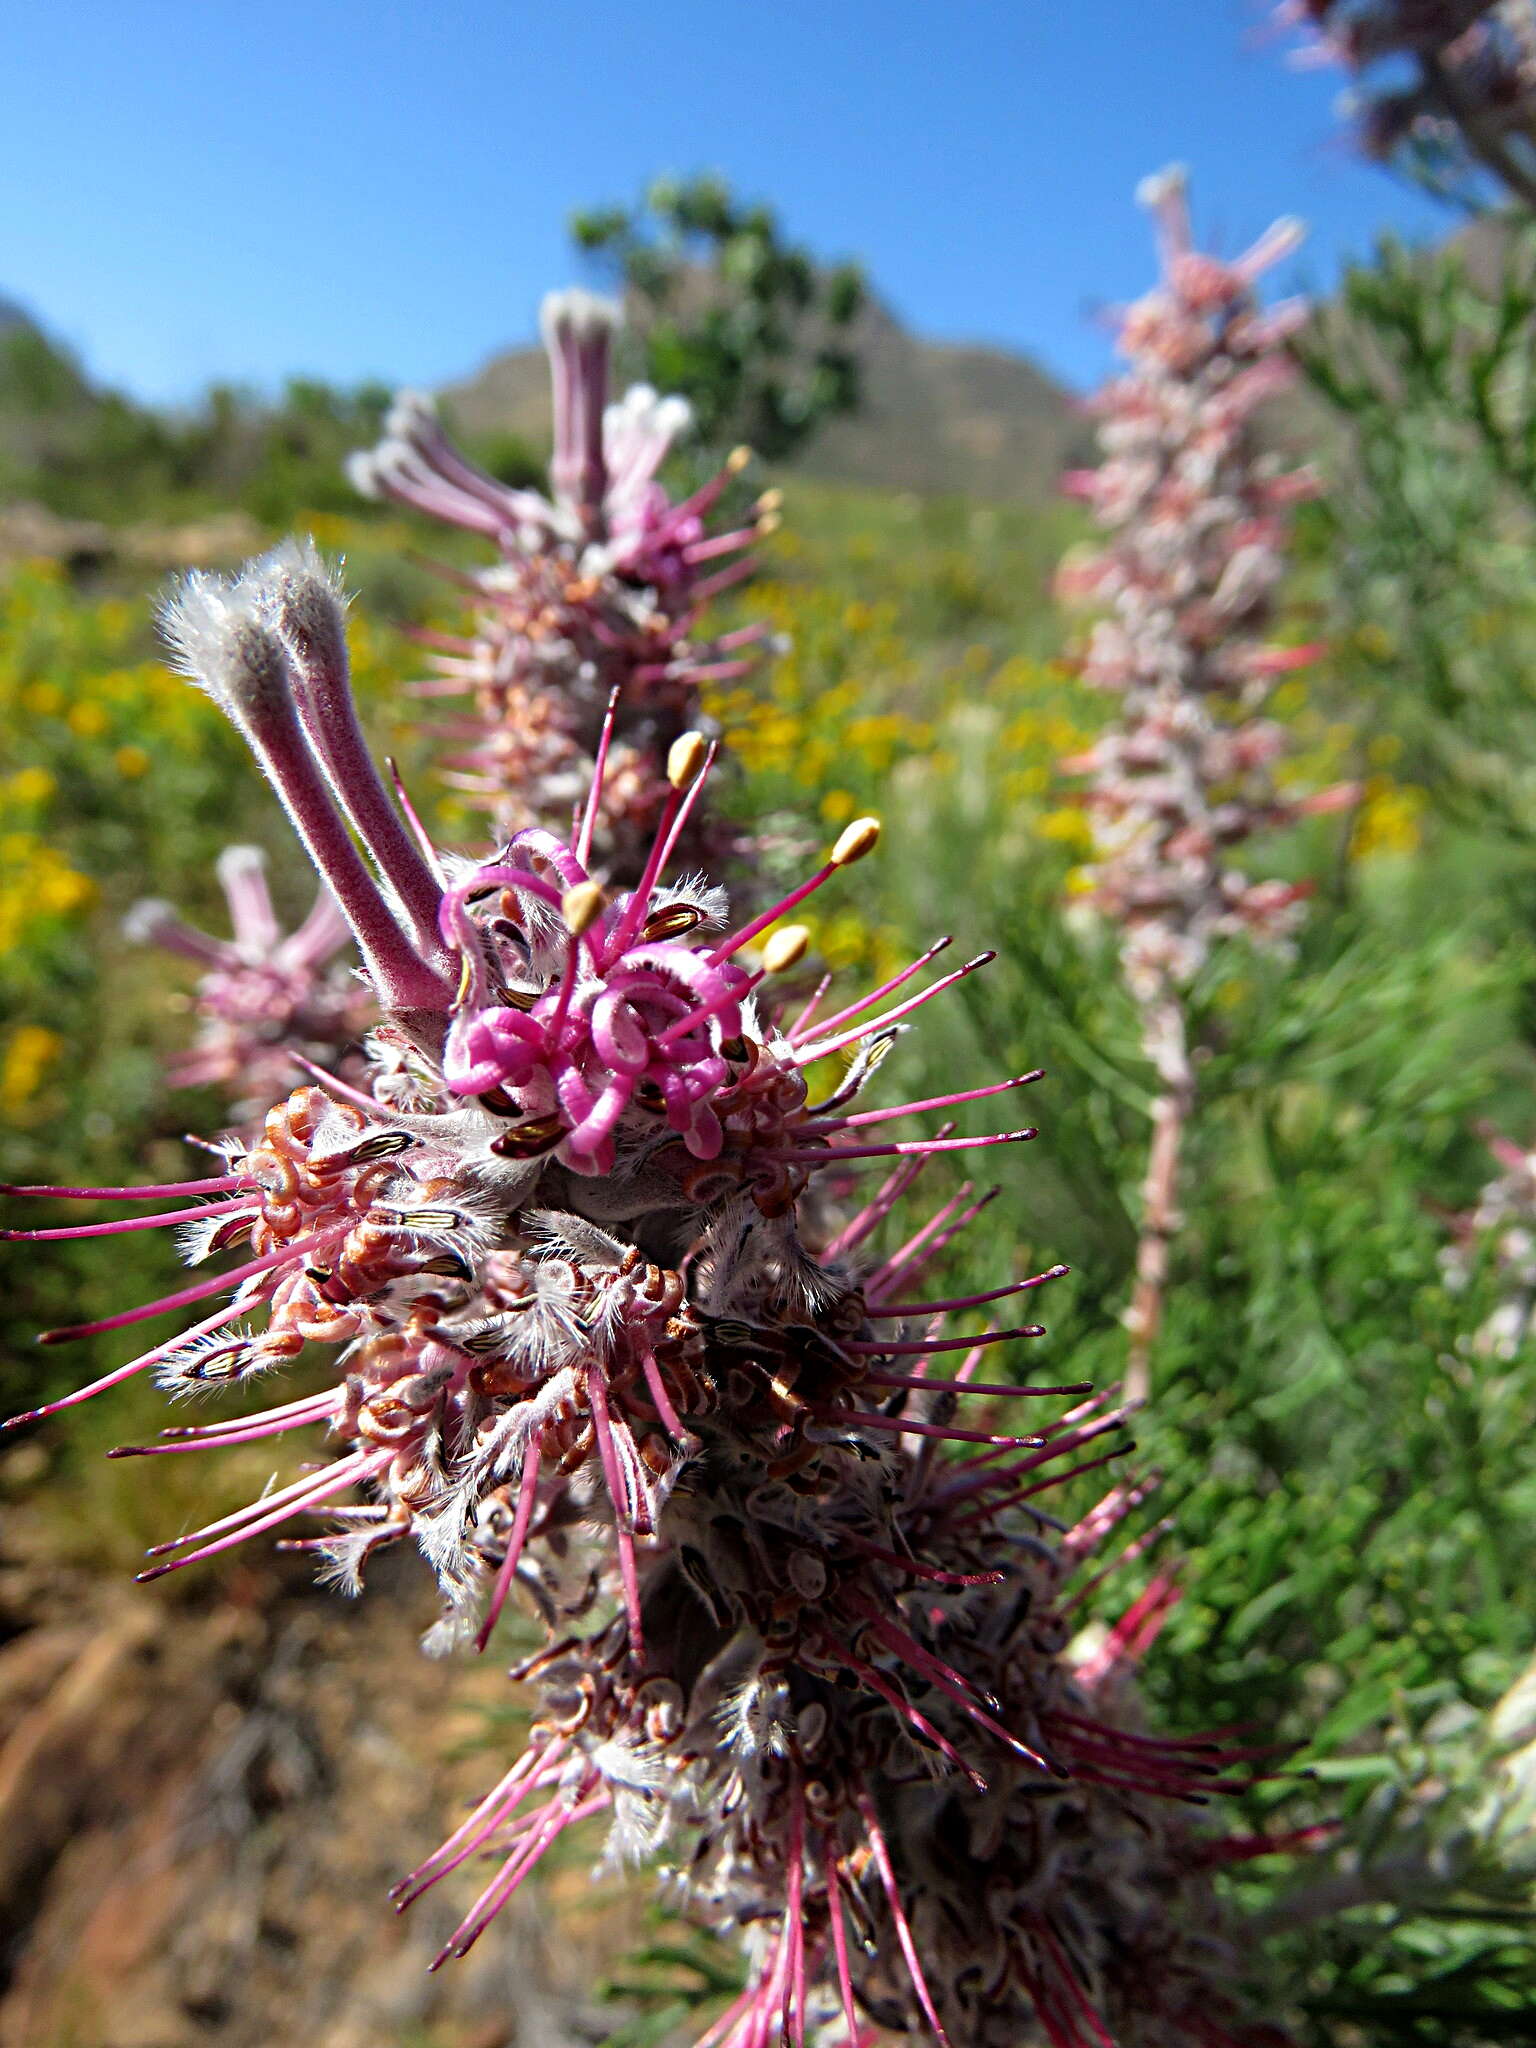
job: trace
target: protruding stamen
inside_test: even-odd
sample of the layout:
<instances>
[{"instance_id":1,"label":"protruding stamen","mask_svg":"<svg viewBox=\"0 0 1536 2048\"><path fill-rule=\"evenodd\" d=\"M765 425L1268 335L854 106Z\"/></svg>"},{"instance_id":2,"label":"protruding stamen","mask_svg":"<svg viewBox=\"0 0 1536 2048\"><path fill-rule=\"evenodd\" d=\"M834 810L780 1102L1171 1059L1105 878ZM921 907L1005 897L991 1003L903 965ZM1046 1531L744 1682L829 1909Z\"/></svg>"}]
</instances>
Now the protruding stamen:
<instances>
[{"instance_id":1,"label":"protruding stamen","mask_svg":"<svg viewBox=\"0 0 1536 2048\"><path fill-rule=\"evenodd\" d=\"M235 1318L243 1310L233 1304L201 1323L115 1369L91 1383L43 1405L0 1421L0 1434L80 1404L159 1362L179 1348L213 1332Z\"/></svg>"},{"instance_id":2,"label":"protruding stamen","mask_svg":"<svg viewBox=\"0 0 1536 2048\"><path fill-rule=\"evenodd\" d=\"M1002 1383L981 1383L959 1380L939 1380L916 1375L870 1373L863 1376L862 1385L996 1397L1061 1397L1084 1393L1092 1386L1089 1382L1052 1386L1024 1386Z\"/></svg>"},{"instance_id":3,"label":"protruding stamen","mask_svg":"<svg viewBox=\"0 0 1536 2048\"><path fill-rule=\"evenodd\" d=\"M770 976L786 971L796 965L804 957L810 942L810 930L802 924L792 924L771 933L764 943L761 954L763 973Z\"/></svg>"},{"instance_id":4,"label":"protruding stamen","mask_svg":"<svg viewBox=\"0 0 1536 2048\"><path fill-rule=\"evenodd\" d=\"M1044 1070L1038 1069L995 1084L919 1101L874 1109L837 1117L834 1124L836 1129L857 1128L916 1114L952 1108L967 1102L984 1099L1028 1085L1043 1077Z\"/></svg>"},{"instance_id":5,"label":"protruding stamen","mask_svg":"<svg viewBox=\"0 0 1536 2048\"><path fill-rule=\"evenodd\" d=\"M622 685L615 685L608 698L594 761L593 772L576 847L577 859L583 867L589 867L593 840Z\"/></svg>"},{"instance_id":6,"label":"protruding stamen","mask_svg":"<svg viewBox=\"0 0 1536 2048\"><path fill-rule=\"evenodd\" d=\"M878 843L881 833L881 821L873 816L864 816L850 822L839 836L829 857L829 863L834 868L847 867L865 858Z\"/></svg>"},{"instance_id":7,"label":"protruding stamen","mask_svg":"<svg viewBox=\"0 0 1536 2048\"><path fill-rule=\"evenodd\" d=\"M688 730L672 742L667 755L666 775L671 788L680 794L687 792L702 773L710 751L709 743L703 734L695 730Z\"/></svg>"},{"instance_id":8,"label":"protruding stamen","mask_svg":"<svg viewBox=\"0 0 1536 2048\"><path fill-rule=\"evenodd\" d=\"M1022 1338L1036 1338L1047 1333L1042 1325L1026 1325L999 1331L989 1331L979 1336L943 1337L901 1342L889 1342L843 1339L840 1347L854 1355L884 1356L925 1354L965 1350L979 1346L1007 1342Z\"/></svg>"},{"instance_id":9,"label":"protruding stamen","mask_svg":"<svg viewBox=\"0 0 1536 2048\"><path fill-rule=\"evenodd\" d=\"M818 1034L824 1034L850 1021L899 988L953 942L951 935L943 935L900 972L833 1015L817 1027ZM814 1008L809 1008L786 1035L791 1043L797 1043L807 1035L806 1028Z\"/></svg>"},{"instance_id":10,"label":"protruding stamen","mask_svg":"<svg viewBox=\"0 0 1536 2048\"><path fill-rule=\"evenodd\" d=\"M599 884L590 880L575 884L564 891L561 900L561 914L568 930L575 938L588 931L601 915L605 905L604 892Z\"/></svg>"},{"instance_id":11,"label":"protruding stamen","mask_svg":"<svg viewBox=\"0 0 1536 2048\"><path fill-rule=\"evenodd\" d=\"M848 1147L830 1146L825 1148L775 1151L774 1157L791 1163L833 1167L841 1162L883 1157L920 1157L945 1152L988 1147L1030 1141L1038 1135L1036 1128L1028 1127L1017 1131L974 1137L904 1141L878 1146Z\"/></svg>"},{"instance_id":12,"label":"protruding stamen","mask_svg":"<svg viewBox=\"0 0 1536 2048\"><path fill-rule=\"evenodd\" d=\"M902 1904L888 1845L881 1830L873 1801L865 1788L861 1788L856 1797L879 1872L899 1944L923 2013L941 2048L950 2048L920 1964L915 1942Z\"/></svg>"},{"instance_id":13,"label":"protruding stamen","mask_svg":"<svg viewBox=\"0 0 1536 2048\"><path fill-rule=\"evenodd\" d=\"M718 966L811 895L843 867L858 859L872 847L879 834L878 820L862 819L848 827L840 837L826 863L809 879L717 946L708 957L711 965Z\"/></svg>"},{"instance_id":14,"label":"protruding stamen","mask_svg":"<svg viewBox=\"0 0 1536 2048\"><path fill-rule=\"evenodd\" d=\"M52 1185L17 1185L0 1183L0 1194L21 1197L39 1197L102 1200L145 1200L194 1194L215 1194L236 1189L255 1189L256 1183L247 1176L238 1173L197 1180L119 1187L83 1187Z\"/></svg>"},{"instance_id":15,"label":"protruding stamen","mask_svg":"<svg viewBox=\"0 0 1536 2048\"><path fill-rule=\"evenodd\" d=\"M797 1062L802 1066L811 1064L877 1031L883 1030L945 990L991 962L997 955L990 948L896 1007L842 1035L797 1048Z\"/></svg>"},{"instance_id":16,"label":"protruding stamen","mask_svg":"<svg viewBox=\"0 0 1536 2048\"><path fill-rule=\"evenodd\" d=\"M1043 1438L1009 1436L920 1422L907 1417L882 1415L865 1411L828 1408L816 1411L824 1421L935 1439L984 1444L999 1448L1039 1448L1043 1442Z\"/></svg>"},{"instance_id":17,"label":"protruding stamen","mask_svg":"<svg viewBox=\"0 0 1536 2048\"><path fill-rule=\"evenodd\" d=\"M96 1321L42 1332L37 1340L40 1344L52 1345L102 1333L159 1315L202 1299L286 1263L298 1263L308 1255L342 1239L352 1226L347 1223L290 1244L224 1273L147 1304Z\"/></svg>"},{"instance_id":18,"label":"protruding stamen","mask_svg":"<svg viewBox=\"0 0 1536 2048\"><path fill-rule=\"evenodd\" d=\"M78 1224L39 1230L0 1229L0 1241L49 1241L127 1233L202 1220L207 1217L232 1214L248 1208L253 1218L260 1212L250 1206L252 1197L246 1193L228 1200L207 1203L184 1209L104 1222Z\"/></svg>"},{"instance_id":19,"label":"protruding stamen","mask_svg":"<svg viewBox=\"0 0 1536 2048\"><path fill-rule=\"evenodd\" d=\"M524 1449L522 1474L514 1520L504 1557L499 1568L485 1618L475 1639L477 1651L484 1653L511 1588L527 1535L536 1499L541 1456L541 1439L536 1435L530 1437Z\"/></svg>"}]
</instances>

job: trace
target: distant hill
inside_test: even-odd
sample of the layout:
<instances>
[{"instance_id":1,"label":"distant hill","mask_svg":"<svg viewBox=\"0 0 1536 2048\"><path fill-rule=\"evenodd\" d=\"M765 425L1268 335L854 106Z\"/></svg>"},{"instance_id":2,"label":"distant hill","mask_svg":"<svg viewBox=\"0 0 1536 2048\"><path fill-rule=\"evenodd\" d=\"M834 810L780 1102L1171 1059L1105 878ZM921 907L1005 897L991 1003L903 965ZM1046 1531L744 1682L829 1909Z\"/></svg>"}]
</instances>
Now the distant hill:
<instances>
[{"instance_id":1,"label":"distant hill","mask_svg":"<svg viewBox=\"0 0 1536 2048\"><path fill-rule=\"evenodd\" d=\"M258 444L272 438L307 451L339 493L341 451L370 439L373 427L341 418L316 420L313 403L278 401L282 416L250 401L224 417L217 408L165 415L92 383L70 350L50 336L21 305L0 292L0 503L30 498L67 517L193 516L209 502L239 501ZM793 466L816 479L880 489L960 493L993 500L1038 503L1054 496L1061 471L1091 454L1092 432L1070 393L1023 355L991 346L920 341L878 302L868 303L849 338L864 363L865 397L859 414L826 427ZM458 429L472 445L520 440L531 454L548 447L550 428L548 372L542 349L525 347L498 353L475 375L443 392ZM316 477L306 477L307 503L322 504ZM276 518L279 508L253 501L245 509Z\"/></svg>"},{"instance_id":2,"label":"distant hill","mask_svg":"<svg viewBox=\"0 0 1536 2048\"><path fill-rule=\"evenodd\" d=\"M872 302L861 315L850 341L864 363L865 399L859 414L828 426L793 466L828 481L926 492L953 491L994 499L1038 501L1054 492L1059 474L1091 448L1091 432L1069 392L1023 355L989 346L922 341L909 333L886 308ZM441 393L460 429L471 436L510 432L536 445L546 444L551 429L547 372L542 350L528 346L495 355L479 372Z\"/></svg>"}]
</instances>

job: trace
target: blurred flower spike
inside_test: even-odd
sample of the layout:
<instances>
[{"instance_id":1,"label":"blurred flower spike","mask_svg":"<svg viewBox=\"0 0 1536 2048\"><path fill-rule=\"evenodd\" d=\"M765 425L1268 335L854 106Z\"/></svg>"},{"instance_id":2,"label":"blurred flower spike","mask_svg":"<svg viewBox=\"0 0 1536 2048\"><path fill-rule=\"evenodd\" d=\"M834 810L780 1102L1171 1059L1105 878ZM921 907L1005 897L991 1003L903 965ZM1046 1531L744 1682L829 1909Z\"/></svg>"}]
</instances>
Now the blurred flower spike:
<instances>
[{"instance_id":1,"label":"blurred flower spike","mask_svg":"<svg viewBox=\"0 0 1536 2048\"><path fill-rule=\"evenodd\" d=\"M367 988L335 957L352 935L328 891L322 887L306 919L291 935L282 933L266 881L264 854L253 846L230 846L219 856L216 873L230 911L232 937L219 940L191 926L161 899L142 899L124 921L125 937L187 958L203 968L193 1000L199 1027L194 1048L171 1064L167 1078L174 1087L216 1086L230 1096L235 1120L259 1115L294 1079L294 1050L341 1074L361 1070L358 1047L373 1015Z\"/></svg>"},{"instance_id":2,"label":"blurred flower spike","mask_svg":"<svg viewBox=\"0 0 1536 2048\"><path fill-rule=\"evenodd\" d=\"M1138 195L1157 223L1162 282L1119 315L1118 346L1130 367L1097 395L1102 464L1066 478L1108 536L1103 547L1063 566L1059 582L1065 596L1103 608L1081 663L1085 681L1119 698L1118 714L1089 749L1061 764L1089 781L1083 800L1095 840L1086 901L1120 929L1124 977L1140 1014L1144 1050L1159 1079L1131 1331L1130 1391L1146 1393L1148 1352L1159 1325L1169 1242L1175 1229L1179 1152L1195 1089L1185 997L1217 941L1240 934L1267 948L1282 947L1302 914L1305 884L1250 879L1233 856L1255 834L1352 800L1349 787L1298 799L1280 794L1273 767L1288 745L1283 727L1259 715L1275 683L1321 650L1273 645L1266 637L1284 570L1290 509L1317 489L1315 478L1266 452L1254 430L1255 414L1293 381L1284 342L1307 315L1300 300L1261 309L1255 280L1300 243L1299 225L1282 220L1231 263L1193 247L1184 170L1176 166L1144 181Z\"/></svg>"},{"instance_id":3,"label":"blurred flower spike","mask_svg":"<svg viewBox=\"0 0 1536 2048\"><path fill-rule=\"evenodd\" d=\"M1286 0L1275 12L1279 23L1304 33L1296 58L1303 63L1335 62L1347 68L1359 81L1348 102L1361 146L1368 155L1399 166L1446 198L1473 199L1489 179L1526 208L1536 207L1536 20L1528 0Z\"/></svg>"},{"instance_id":4,"label":"blurred flower spike","mask_svg":"<svg viewBox=\"0 0 1536 2048\"><path fill-rule=\"evenodd\" d=\"M460 455L440 425L430 397L402 393L388 417L384 441L352 459L349 474L364 495L391 499L493 542L501 559L470 576L447 572L469 595L474 620L466 635L420 634L434 653L434 676L413 686L423 697L470 699L466 715L436 729L454 745L445 774L450 784L490 811L502 836L547 819L560 801L568 817L587 791L608 699L616 687L622 694L595 823L597 856L607 874L631 881L667 796L664 762L676 737L697 725L700 686L746 673L768 635L756 624L711 637L700 626L710 601L751 574L751 543L777 523L777 494L763 494L741 524L711 533L708 520L749 458L737 449L717 475L674 503L657 472L692 420L687 402L639 384L610 404L610 360L620 309L609 301L575 288L546 298L541 323L552 374L554 441L549 494L505 486Z\"/></svg>"}]
</instances>

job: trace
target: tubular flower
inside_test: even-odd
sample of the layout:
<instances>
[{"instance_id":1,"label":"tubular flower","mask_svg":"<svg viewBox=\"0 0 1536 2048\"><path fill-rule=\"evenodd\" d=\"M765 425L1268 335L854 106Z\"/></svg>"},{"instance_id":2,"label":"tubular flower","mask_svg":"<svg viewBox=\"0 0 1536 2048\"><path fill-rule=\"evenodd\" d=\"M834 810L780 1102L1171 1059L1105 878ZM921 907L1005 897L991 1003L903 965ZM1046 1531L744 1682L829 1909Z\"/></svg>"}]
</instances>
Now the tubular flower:
<instances>
[{"instance_id":1,"label":"tubular flower","mask_svg":"<svg viewBox=\"0 0 1536 2048\"><path fill-rule=\"evenodd\" d=\"M126 937L187 957L204 968L193 1002L199 1028L194 1046L172 1063L167 1076L174 1087L217 1086L232 1096L235 1119L261 1115L272 1098L293 1080L292 1047L333 1070L358 1078L362 1067L355 1051L373 1016L367 993L348 968L334 964L334 956L351 941L348 927L328 892L322 888L302 925L286 936L278 926L266 882L264 855L254 846L230 846L218 857L217 874L230 911L232 939L217 939L189 925L164 901L146 898L133 907L123 925Z\"/></svg>"},{"instance_id":2,"label":"tubular flower","mask_svg":"<svg viewBox=\"0 0 1536 2048\"><path fill-rule=\"evenodd\" d=\"M605 873L632 880L669 792L663 769L671 743L698 723L699 685L746 672L767 629L756 625L701 640L700 619L711 599L752 572L745 550L777 519L769 496L745 526L711 534L705 521L746 459L740 450L717 476L680 502L671 502L656 473L691 417L686 401L638 385L609 404L610 354L619 308L582 290L547 297L541 322L552 371L554 442L549 495L505 486L469 462L447 439L429 397L409 392L398 397L379 446L352 459L349 474L364 495L389 498L492 541L500 561L463 579L474 617L466 635L421 635L434 652L435 675L413 687L424 697L469 697L469 714L439 730L458 745L446 779L492 813L501 835L575 809L586 794L610 696L621 691L596 816L596 848Z\"/></svg>"},{"instance_id":3,"label":"tubular flower","mask_svg":"<svg viewBox=\"0 0 1536 2048\"><path fill-rule=\"evenodd\" d=\"M549 1646L523 1670L542 1695L529 1747L447 1843L401 1886L401 1903L488 1850L497 1868L438 1961L465 1951L567 1825L607 1813L614 1855L667 1850L691 1907L746 1944L750 1986L707 2041L745 2048L842 2014L853 2044L875 2023L1003 2044L1033 2022L1055 2043L1226 2041L1206 1967L1219 1952L1204 1866L1228 1851L1185 1834L1171 1805L1211 1790L1234 1759L1203 1738L1165 1742L1140 1732L1124 1672L1173 1596L1161 1580L1091 1653L1073 1652L1062 1582L1143 1497L1121 1486L1053 1544L1038 1496L1119 1456L1122 1414L1078 1387L977 1380L991 1348L1044 1333L972 1319L1061 1275L1057 1266L974 1295L923 1300L922 1276L989 1200L966 1185L883 1256L869 1249L934 1154L1033 1136L880 1138L878 1125L1014 1090L1035 1074L893 1107L854 1107L905 1019L988 957L901 994L940 949L824 1018L825 985L789 1019L764 991L806 946L785 916L873 849L879 826L861 819L785 900L732 928L722 891L665 877L710 764L704 739L687 733L670 748L662 803L633 887L609 893L590 871L609 721L573 839L524 828L486 862L451 861L400 821L357 739L341 661L342 601L316 558L289 548L227 582L193 580L167 616L179 655L246 734L351 929L383 1017L360 1085L317 1070L199 1180L142 1188L28 1187L25 1196L171 1202L162 1212L6 1236L30 1240L178 1226L187 1257L237 1262L158 1301L46 1335L55 1343L194 1308L200 1321L33 1415L64 1409L151 1367L173 1392L247 1381L318 1345L335 1361L330 1384L252 1415L176 1427L116 1455L155 1457L322 1430L335 1455L155 1553L150 1578L280 1529L350 1590L378 1546L410 1537L437 1572L445 1611L427 1646L486 1645L515 1586L549 1629ZM826 1221L859 1171L877 1160L887 1177L842 1223ZM1008 1403L1075 1403L1024 1435L1011 1429ZM835 1082L813 1103L811 1085L842 1054Z\"/></svg>"},{"instance_id":4,"label":"tubular flower","mask_svg":"<svg viewBox=\"0 0 1536 2048\"><path fill-rule=\"evenodd\" d=\"M1305 32L1298 59L1305 63L1336 62L1360 81L1350 100L1359 141L1368 156L1384 161L1408 156L1444 191L1455 193L1480 171L1496 180L1527 206L1536 205L1536 16L1528 0L1287 0L1275 11L1282 24ZM1375 82L1376 67L1386 67L1390 83Z\"/></svg>"}]
</instances>

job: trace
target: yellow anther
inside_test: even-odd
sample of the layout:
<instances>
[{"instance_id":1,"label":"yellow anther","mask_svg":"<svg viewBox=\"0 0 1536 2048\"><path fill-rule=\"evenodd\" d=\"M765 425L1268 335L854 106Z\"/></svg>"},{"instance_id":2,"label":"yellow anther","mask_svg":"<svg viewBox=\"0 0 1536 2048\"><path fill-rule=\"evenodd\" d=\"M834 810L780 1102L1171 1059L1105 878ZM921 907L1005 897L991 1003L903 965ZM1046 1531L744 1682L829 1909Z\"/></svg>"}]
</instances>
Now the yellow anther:
<instances>
[{"instance_id":1,"label":"yellow anther","mask_svg":"<svg viewBox=\"0 0 1536 2048\"><path fill-rule=\"evenodd\" d=\"M770 510L759 515L756 521L756 531L759 536L766 537L777 531L782 524L782 519L778 511Z\"/></svg>"},{"instance_id":2,"label":"yellow anther","mask_svg":"<svg viewBox=\"0 0 1536 2048\"><path fill-rule=\"evenodd\" d=\"M578 936L588 930L601 914L605 900L601 887L593 881L585 881L568 887L561 898L561 911L565 924L573 936Z\"/></svg>"},{"instance_id":3,"label":"yellow anther","mask_svg":"<svg viewBox=\"0 0 1536 2048\"><path fill-rule=\"evenodd\" d=\"M781 928L770 934L764 942L761 956L764 973L771 975L782 972L797 964L804 956L810 943L811 933L804 924L793 924Z\"/></svg>"},{"instance_id":4,"label":"yellow anther","mask_svg":"<svg viewBox=\"0 0 1536 2048\"><path fill-rule=\"evenodd\" d=\"M733 448L726 460L725 467L728 474L737 475L748 466L754 457L754 451L748 446L744 444Z\"/></svg>"},{"instance_id":5,"label":"yellow anther","mask_svg":"<svg viewBox=\"0 0 1536 2048\"><path fill-rule=\"evenodd\" d=\"M691 787L702 770L708 751L708 744L703 734L696 731L689 731L680 735L672 744L667 757L667 779L674 790L682 792Z\"/></svg>"},{"instance_id":6,"label":"yellow anther","mask_svg":"<svg viewBox=\"0 0 1536 2048\"><path fill-rule=\"evenodd\" d=\"M757 503L757 509L760 514L774 513L780 511L784 502L784 492L778 487L771 487L760 494Z\"/></svg>"},{"instance_id":7,"label":"yellow anther","mask_svg":"<svg viewBox=\"0 0 1536 2048\"><path fill-rule=\"evenodd\" d=\"M864 816L851 821L836 841L829 858L832 867L844 867L860 860L872 850L878 842L881 831L880 819L872 816Z\"/></svg>"}]
</instances>

